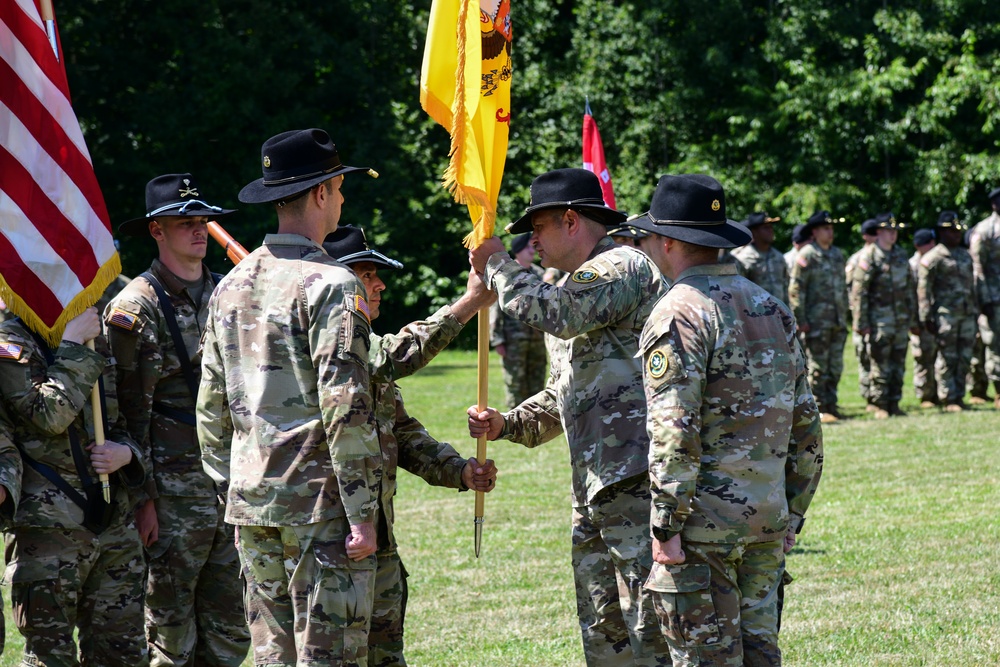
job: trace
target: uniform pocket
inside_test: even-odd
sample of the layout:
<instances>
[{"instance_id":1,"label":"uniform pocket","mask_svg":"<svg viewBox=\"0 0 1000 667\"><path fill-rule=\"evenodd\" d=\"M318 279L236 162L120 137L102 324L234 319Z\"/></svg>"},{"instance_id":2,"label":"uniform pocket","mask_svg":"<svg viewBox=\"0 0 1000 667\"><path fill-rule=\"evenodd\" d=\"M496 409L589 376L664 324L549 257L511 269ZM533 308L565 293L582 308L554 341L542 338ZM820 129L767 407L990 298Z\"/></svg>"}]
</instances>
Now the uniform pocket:
<instances>
[{"instance_id":1,"label":"uniform pocket","mask_svg":"<svg viewBox=\"0 0 1000 667\"><path fill-rule=\"evenodd\" d=\"M325 633L330 639L330 657L341 656L343 664L352 664L367 656L368 638L373 609L376 557L371 556L360 561L352 561L343 550L342 544L314 543L313 552L320 568L310 602L310 624L322 624L327 629Z\"/></svg>"},{"instance_id":2,"label":"uniform pocket","mask_svg":"<svg viewBox=\"0 0 1000 667\"><path fill-rule=\"evenodd\" d=\"M688 563L676 565L666 565L654 563L644 588L654 593L653 602L662 632L672 644L686 646L710 645L719 643L720 637L717 614L711 592L711 574L709 565L702 563Z\"/></svg>"},{"instance_id":3,"label":"uniform pocket","mask_svg":"<svg viewBox=\"0 0 1000 667\"><path fill-rule=\"evenodd\" d=\"M2 582L11 586L11 602L15 623L21 632L30 634L36 623L50 623L55 619L63 619L67 617L63 606L63 584L73 582L62 582L60 558L55 556L17 560L7 565ZM75 571L67 567L66 575L75 576Z\"/></svg>"}]
</instances>

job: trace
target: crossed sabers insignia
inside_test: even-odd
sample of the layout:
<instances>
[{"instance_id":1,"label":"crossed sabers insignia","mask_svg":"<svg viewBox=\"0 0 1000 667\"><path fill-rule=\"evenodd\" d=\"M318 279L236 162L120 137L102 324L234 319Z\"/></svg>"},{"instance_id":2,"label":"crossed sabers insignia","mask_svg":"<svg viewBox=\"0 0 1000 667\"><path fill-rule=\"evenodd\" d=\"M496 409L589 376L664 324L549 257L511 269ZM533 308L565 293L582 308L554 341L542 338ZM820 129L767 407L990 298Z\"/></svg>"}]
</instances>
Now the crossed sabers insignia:
<instances>
[{"instance_id":1,"label":"crossed sabers insignia","mask_svg":"<svg viewBox=\"0 0 1000 667\"><path fill-rule=\"evenodd\" d=\"M195 188L196 187L190 187L190 179L183 179L183 183L186 187L179 190L179 196L182 198L188 196L199 196L199 194Z\"/></svg>"}]
</instances>

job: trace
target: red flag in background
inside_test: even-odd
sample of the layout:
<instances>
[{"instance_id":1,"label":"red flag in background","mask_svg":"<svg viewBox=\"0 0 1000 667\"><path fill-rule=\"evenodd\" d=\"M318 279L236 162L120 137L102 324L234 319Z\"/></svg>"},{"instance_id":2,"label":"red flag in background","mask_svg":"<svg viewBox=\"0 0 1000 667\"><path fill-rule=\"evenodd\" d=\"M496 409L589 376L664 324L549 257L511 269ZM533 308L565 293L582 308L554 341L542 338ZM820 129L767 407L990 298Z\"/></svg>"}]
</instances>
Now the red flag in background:
<instances>
[{"instance_id":1,"label":"red flag in background","mask_svg":"<svg viewBox=\"0 0 1000 667\"><path fill-rule=\"evenodd\" d=\"M606 164L603 145L596 122L592 116L588 100L585 104L582 139L583 147L583 168L595 173L600 179L605 204L612 208L616 208L615 199L611 177Z\"/></svg>"},{"instance_id":2,"label":"red flag in background","mask_svg":"<svg viewBox=\"0 0 1000 667\"><path fill-rule=\"evenodd\" d=\"M95 302L121 270L105 205L78 121L71 106L65 72L54 52L35 0L3 0L0 4L0 296L9 309L50 342L59 342L66 323Z\"/></svg>"}]
</instances>

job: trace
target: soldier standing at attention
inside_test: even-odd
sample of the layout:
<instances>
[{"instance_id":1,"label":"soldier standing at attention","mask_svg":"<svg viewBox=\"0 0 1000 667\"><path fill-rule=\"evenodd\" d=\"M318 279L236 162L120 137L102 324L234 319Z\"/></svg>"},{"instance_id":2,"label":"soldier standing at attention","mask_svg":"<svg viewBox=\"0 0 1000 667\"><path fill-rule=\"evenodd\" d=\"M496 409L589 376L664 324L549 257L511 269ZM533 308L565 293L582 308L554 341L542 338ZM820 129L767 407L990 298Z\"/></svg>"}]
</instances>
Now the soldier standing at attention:
<instances>
[{"instance_id":1,"label":"soldier standing at attention","mask_svg":"<svg viewBox=\"0 0 1000 667\"><path fill-rule=\"evenodd\" d=\"M5 534L7 564L2 583L11 586L11 603L16 625L24 640L22 664L67 667L83 664L134 667L149 665L143 618L144 564L140 540L133 522L128 488L136 488L146 481L142 447L129 435L118 407L114 366L106 340L100 335L101 319L93 307L67 322L60 344L55 349L17 317L0 324L0 419L9 423L24 465L21 492L12 526ZM96 382L100 387L107 440L101 446L95 445L91 394ZM104 502L100 474L110 475L111 503ZM93 338L96 352L83 344ZM73 636L78 631L79 649Z\"/></svg>"},{"instance_id":2,"label":"soldier standing at attention","mask_svg":"<svg viewBox=\"0 0 1000 667\"><path fill-rule=\"evenodd\" d=\"M13 428L4 416L0 408L0 529L6 532L11 529L19 500L21 491L21 483L23 463L12 438ZM0 656L4 649L6 632L5 621L2 610L3 604L0 596Z\"/></svg>"},{"instance_id":3,"label":"soldier standing at attention","mask_svg":"<svg viewBox=\"0 0 1000 667\"><path fill-rule=\"evenodd\" d=\"M547 360L544 333L504 313L495 302L490 309L490 344L501 357L506 394L507 406L511 409L544 388L547 374ZM531 271L541 279L545 271L534 262L535 248L530 244L530 232L516 236L511 244L511 255L520 266Z\"/></svg>"},{"instance_id":4,"label":"soldier standing at attention","mask_svg":"<svg viewBox=\"0 0 1000 667\"><path fill-rule=\"evenodd\" d=\"M807 229L807 225L799 224L794 227L791 236L793 247L783 254L789 274L789 283L791 279L790 276L792 268L797 258L797 254L799 250L810 243L812 239L811 229Z\"/></svg>"},{"instance_id":5,"label":"soldier standing at attention","mask_svg":"<svg viewBox=\"0 0 1000 667\"><path fill-rule=\"evenodd\" d=\"M937 353L935 335L924 327L920 327L919 333L910 335L910 347L914 362L913 377L914 392L921 408L925 409L934 407L938 404L937 387L934 368ZM913 237L915 252L909 259L910 271L914 281L918 282L918 270L920 258L937 245L933 229L920 229L915 232Z\"/></svg>"},{"instance_id":6,"label":"soldier standing at attention","mask_svg":"<svg viewBox=\"0 0 1000 667\"><path fill-rule=\"evenodd\" d=\"M767 212L755 212L749 216L743 224L753 234L751 243L735 249L730 253L741 275L768 291L783 303L788 304L788 288L789 272L783 255L773 247L774 237L773 223L779 221L781 217L770 217Z\"/></svg>"},{"instance_id":7,"label":"soldier standing at attention","mask_svg":"<svg viewBox=\"0 0 1000 667\"><path fill-rule=\"evenodd\" d=\"M278 217L278 234L270 234L219 283L211 299L202 348L202 374L196 418L204 465L226 498L226 521L236 525L237 545L246 582L246 605L256 665L324 664L350 666L367 664L368 636L374 590L377 509L382 467L369 384L369 311L365 288L349 268L329 257L320 243L338 227L344 197L340 190L346 173L369 170L342 165L334 143L324 130L284 131L262 145L263 177L245 186L238 197L244 203L273 203Z\"/></svg>"},{"instance_id":8,"label":"soldier standing at attention","mask_svg":"<svg viewBox=\"0 0 1000 667\"><path fill-rule=\"evenodd\" d=\"M145 604L146 624L151 666L240 666L250 646L233 527L224 522L225 507L218 498L215 485L202 466L195 424L195 406L201 373L200 341L208 315L208 304L217 279L202 262L207 252L207 222L234 213L208 204L191 174L162 174L147 183L145 197L147 214L119 225L119 236L154 238L158 255L148 270L129 283L105 309L105 329L117 362L120 408L131 434L142 444L151 461L151 473L137 500L136 523L148 557Z\"/></svg>"},{"instance_id":9,"label":"soldier standing at attention","mask_svg":"<svg viewBox=\"0 0 1000 667\"><path fill-rule=\"evenodd\" d=\"M503 311L546 332L552 372L544 390L503 415L491 408L481 413L474 407L469 410L470 434L504 439L534 447L565 433L571 456L573 517L572 556L579 618L587 665L613 667L621 665L671 665L669 651L658 628L648 593L641 589L650 569L648 449L637 337L662 289L661 275L646 255L634 248L615 244L606 234L606 227L620 225L625 215L604 205L597 175L582 169L558 169L538 176L531 184L531 202L524 215L507 228L512 232L531 231L543 265L569 272L562 286L548 285L510 259L498 238L488 239L470 254L473 267L498 294Z\"/></svg>"},{"instance_id":10,"label":"soldier standing at attention","mask_svg":"<svg viewBox=\"0 0 1000 667\"><path fill-rule=\"evenodd\" d=\"M852 328L852 340L855 350L858 367L859 388L862 396L866 401L866 411L872 412L876 409L870 398L870 362L868 341ZM864 221L861 226L861 233L864 244L860 249L849 257L845 264L845 277L848 296L850 302L852 295L852 284L853 272L857 264L857 260L867 247L875 242L877 221L873 218ZM853 312L853 303L850 304Z\"/></svg>"},{"instance_id":11,"label":"soldier standing at attention","mask_svg":"<svg viewBox=\"0 0 1000 667\"><path fill-rule=\"evenodd\" d=\"M382 336L371 333L370 368L373 398L384 468L379 505L377 566L373 616L369 640L368 667L399 667L407 665L404 655L404 619L408 595L407 574L399 555L394 530L397 468L402 468L431 484L460 490L493 491L497 470L490 459L482 466L475 458L465 459L450 445L433 439L421 423L406 412L401 392L394 381L418 372L455 338L468 321L495 298L474 272L470 272L466 293L454 304L441 308L427 320L410 323L397 334ZM366 287L371 321L378 317L386 285L378 274L378 268L399 269L402 264L369 247L361 228L344 226L329 236L323 244L328 253L351 268Z\"/></svg>"},{"instance_id":12,"label":"soldier standing at attention","mask_svg":"<svg viewBox=\"0 0 1000 667\"><path fill-rule=\"evenodd\" d=\"M781 665L776 591L785 567L785 555L793 546L822 473L822 438L819 414L807 383L805 364L788 307L769 293L737 274L734 266L717 264L717 249L745 245L751 234L738 223L726 220L724 190L715 179L702 175L661 176L646 217L638 220L651 235L641 243L672 286L657 303L642 332L643 379L648 408L649 474L652 490L650 526L654 564L645 588L653 592L660 624L676 665Z\"/></svg>"},{"instance_id":13,"label":"soldier standing at attention","mask_svg":"<svg viewBox=\"0 0 1000 667\"><path fill-rule=\"evenodd\" d=\"M934 230L941 242L920 259L918 270L917 291L920 321L925 329L935 336L937 352L934 368L939 402L949 412L960 412L965 409L966 377L969 370L976 335L978 308L975 292L973 263L971 255L962 245L965 228L954 211L943 211Z\"/></svg>"},{"instance_id":14,"label":"soldier standing at attention","mask_svg":"<svg viewBox=\"0 0 1000 667\"><path fill-rule=\"evenodd\" d=\"M833 223L844 219L833 219L828 211L818 211L809 218L805 231L811 232L813 240L799 250L791 271L789 293L789 305L795 316L808 363L810 384L824 424L840 420L837 389L843 369L843 357L849 314L845 275L845 261L842 251L833 245L834 234Z\"/></svg>"},{"instance_id":15,"label":"soldier standing at attention","mask_svg":"<svg viewBox=\"0 0 1000 667\"><path fill-rule=\"evenodd\" d=\"M917 333L915 288L905 251L896 244L898 231L905 226L897 221L890 211L877 216L876 242L863 250L854 269L852 283L852 304L854 312L854 329L867 340L870 354L870 400L876 407L873 416L877 419L906 415L898 406L902 396L903 379L909 332Z\"/></svg>"},{"instance_id":16,"label":"soldier standing at attention","mask_svg":"<svg viewBox=\"0 0 1000 667\"><path fill-rule=\"evenodd\" d=\"M977 224L973 229L970 239L970 253L974 262L976 290L981 312L979 319L979 327L985 351L985 364L987 380L993 383L996 393L993 406L1000 410L1000 188L996 188L989 194L992 210L991 215Z\"/></svg>"}]
</instances>

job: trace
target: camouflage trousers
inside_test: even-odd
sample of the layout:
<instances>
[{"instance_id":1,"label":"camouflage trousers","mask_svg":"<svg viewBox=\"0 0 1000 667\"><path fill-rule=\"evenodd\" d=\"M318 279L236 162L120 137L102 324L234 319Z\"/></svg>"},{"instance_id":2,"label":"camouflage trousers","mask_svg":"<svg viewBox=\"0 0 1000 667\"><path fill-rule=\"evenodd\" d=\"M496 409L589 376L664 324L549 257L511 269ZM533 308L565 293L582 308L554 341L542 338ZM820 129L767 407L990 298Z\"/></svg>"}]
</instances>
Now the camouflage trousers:
<instances>
[{"instance_id":1,"label":"camouflage trousers","mask_svg":"<svg viewBox=\"0 0 1000 667\"><path fill-rule=\"evenodd\" d=\"M508 408L513 409L526 399L536 394L544 388L547 376L548 366L544 336L540 335L535 339L514 338L505 343L506 350L502 362L503 374Z\"/></svg>"},{"instance_id":2,"label":"camouflage trousers","mask_svg":"<svg viewBox=\"0 0 1000 667\"><path fill-rule=\"evenodd\" d=\"M935 337L922 328L918 335L910 334L909 338L911 350L914 362L913 373L913 384L917 400L921 402L927 401L936 402L938 390L935 378L934 365L937 352Z\"/></svg>"},{"instance_id":3,"label":"camouflage trousers","mask_svg":"<svg viewBox=\"0 0 1000 667\"><path fill-rule=\"evenodd\" d=\"M645 587L653 593L656 613L672 654L674 667L713 667L730 666L769 667L782 664L778 643L778 590L784 570L784 555L781 540L761 543L695 543L681 541L687 560L679 565L655 565Z\"/></svg>"},{"instance_id":4,"label":"camouflage trousers","mask_svg":"<svg viewBox=\"0 0 1000 667\"><path fill-rule=\"evenodd\" d=\"M854 347L858 364L858 370L859 388L861 396L867 400L870 398L870 357L867 342L863 336L856 331L852 331L852 340Z\"/></svg>"},{"instance_id":5,"label":"camouflage trousers","mask_svg":"<svg viewBox=\"0 0 1000 667\"><path fill-rule=\"evenodd\" d=\"M374 593L376 559L374 555L359 562L349 560L344 543L350 531L346 517L318 523L292 527L238 526L239 552L246 584L245 602L250 630L254 664L260 667L367 667L368 639Z\"/></svg>"},{"instance_id":6,"label":"camouflage trousers","mask_svg":"<svg viewBox=\"0 0 1000 667\"><path fill-rule=\"evenodd\" d=\"M649 535L650 496L647 476L643 474L604 488L588 506L573 508L572 562L576 587L577 607L587 665L597 667L671 665L670 653L656 622L650 594L642 588L652 565L652 547Z\"/></svg>"},{"instance_id":7,"label":"camouflage trousers","mask_svg":"<svg viewBox=\"0 0 1000 667\"><path fill-rule=\"evenodd\" d=\"M11 585L13 620L24 640L24 650L21 664L26 666L67 667L81 665L127 667L143 667L149 664L142 617L144 569L141 546L134 522L114 524L98 536L84 529L20 528L6 534L6 569L3 583ZM74 629L78 629L79 651L74 638Z\"/></svg>"},{"instance_id":8,"label":"camouflage trousers","mask_svg":"<svg viewBox=\"0 0 1000 667\"><path fill-rule=\"evenodd\" d=\"M985 348L983 344L980 332L977 330L976 337L972 353L967 381L967 385L972 396L986 399L988 394L988 388L989 384L985 370Z\"/></svg>"},{"instance_id":9,"label":"camouflage trousers","mask_svg":"<svg viewBox=\"0 0 1000 667\"><path fill-rule=\"evenodd\" d=\"M838 327L831 327L814 332L810 331L802 340L807 362L809 384L820 412L824 413L836 410L838 403L837 389L843 370L843 360L846 330Z\"/></svg>"},{"instance_id":10,"label":"camouflage trousers","mask_svg":"<svg viewBox=\"0 0 1000 667\"><path fill-rule=\"evenodd\" d=\"M937 348L937 356L934 367L939 401L947 404L960 403L964 398L966 391L966 376L969 370L975 341L976 323L974 317L956 318L948 318L938 317L937 321L938 331L936 338Z\"/></svg>"},{"instance_id":11,"label":"camouflage trousers","mask_svg":"<svg viewBox=\"0 0 1000 667\"><path fill-rule=\"evenodd\" d=\"M870 403L887 408L901 400L908 342L908 332L907 328L878 325L868 337L871 363L870 382Z\"/></svg>"},{"instance_id":12,"label":"camouflage trousers","mask_svg":"<svg viewBox=\"0 0 1000 667\"><path fill-rule=\"evenodd\" d=\"M161 496L155 501L160 538L147 549L147 573L145 606L146 628L152 666L177 667L183 665L239 667L249 650L250 638L243 602L243 593L239 561L234 544L233 527L223 523L224 507L213 497L191 497Z\"/></svg>"},{"instance_id":13,"label":"camouflage trousers","mask_svg":"<svg viewBox=\"0 0 1000 667\"><path fill-rule=\"evenodd\" d=\"M397 552L393 549L378 552L375 579L374 603L368 643L368 667L405 667L406 663L404 656L404 621L408 594L407 581L408 575Z\"/></svg>"},{"instance_id":14,"label":"camouflage trousers","mask_svg":"<svg viewBox=\"0 0 1000 667\"><path fill-rule=\"evenodd\" d=\"M985 350L985 371L988 381L993 383L1000 393L1000 304L996 304L992 319L983 314L979 314L978 325Z\"/></svg>"}]
</instances>

